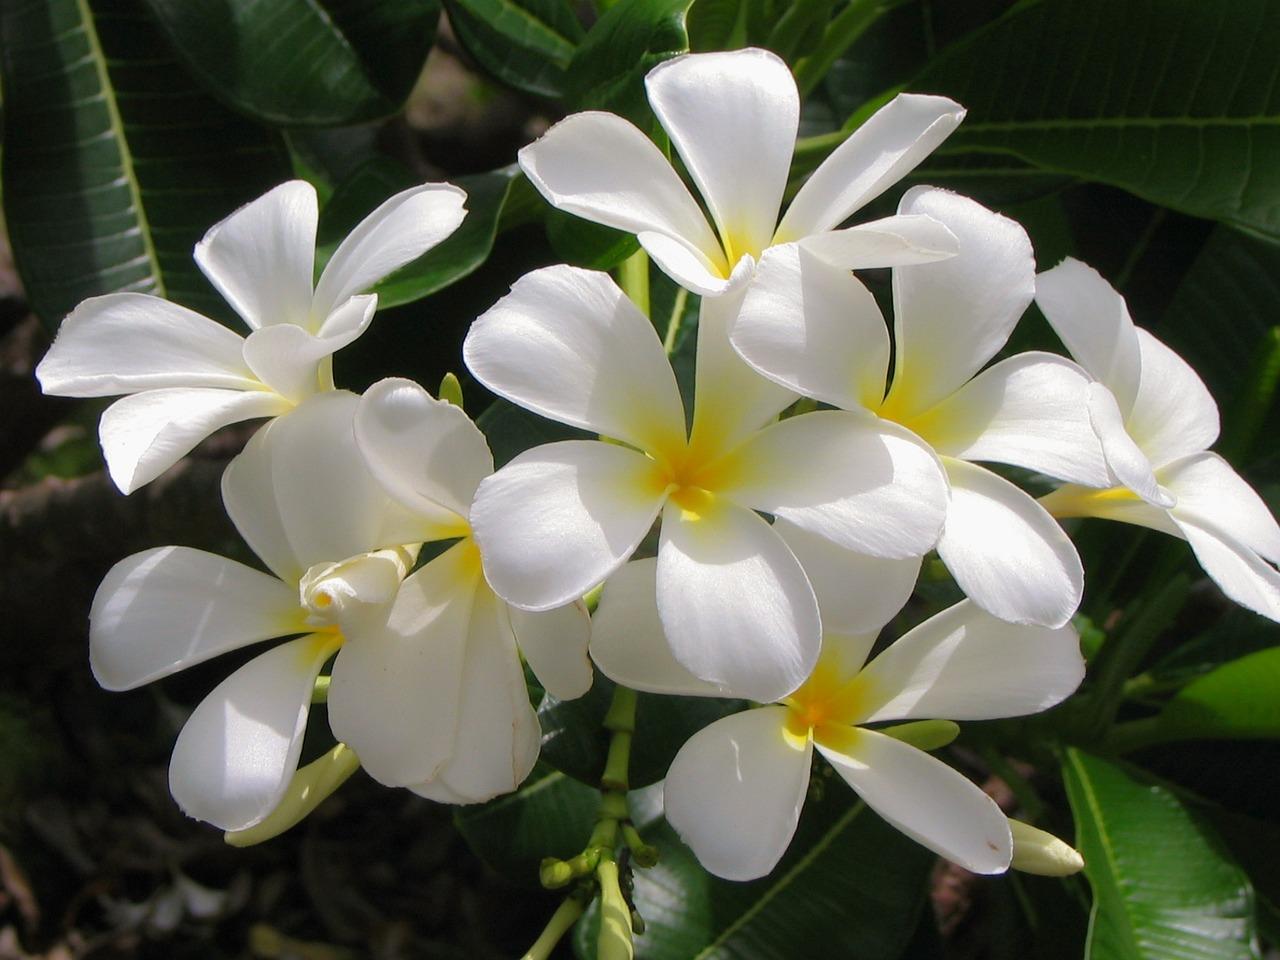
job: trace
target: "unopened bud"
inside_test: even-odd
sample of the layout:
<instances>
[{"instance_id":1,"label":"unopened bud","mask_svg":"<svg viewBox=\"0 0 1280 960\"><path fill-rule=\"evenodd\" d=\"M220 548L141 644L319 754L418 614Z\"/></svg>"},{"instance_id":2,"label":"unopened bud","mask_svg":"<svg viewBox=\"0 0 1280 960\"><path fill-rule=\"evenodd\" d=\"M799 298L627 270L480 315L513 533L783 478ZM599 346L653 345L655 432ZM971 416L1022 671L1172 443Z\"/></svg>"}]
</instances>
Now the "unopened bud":
<instances>
[{"instance_id":1,"label":"unopened bud","mask_svg":"<svg viewBox=\"0 0 1280 960\"><path fill-rule=\"evenodd\" d=\"M568 884L574 877L574 871L569 863L554 857L543 858L540 865L539 874L541 884L544 888L551 889L561 888Z\"/></svg>"},{"instance_id":2,"label":"unopened bud","mask_svg":"<svg viewBox=\"0 0 1280 960\"><path fill-rule=\"evenodd\" d=\"M601 922L596 956L598 960L634 960L632 912L621 891L617 864L611 860L604 860L599 865L597 871L601 892Z\"/></svg>"},{"instance_id":3,"label":"unopened bud","mask_svg":"<svg viewBox=\"0 0 1280 960\"><path fill-rule=\"evenodd\" d=\"M266 818L254 826L224 834L224 841L232 846L243 847L255 845L278 836L298 823L341 786L359 768L359 761L354 752L344 744L338 744L332 749L295 773L279 803Z\"/></svg>"},{"instance_id":4,"label":"unopened bud","mask_svg":"<svg viewBox=\"0 0 1280 960\"><path fill-rule=\"evenodd\" d=\"M1056 836L1010 817L1009 823L1013 840L1013 853L1011 867L1020 871L1037 875L1061 877L1075 874L1084 868L1084 861L1079 852Z\"/></svg>"},{"instance_id":5,"label":"unopened bud","mask_svg":"<svg viewBox=\"0 0 1280 960\"><path fill-rule=\"evenodd\" d=\"M463 408L463 397L460 383L456 375L451 372L447 372L442 379L438 392L438 398L460 408Z\"/></svg>"}]
</instances>

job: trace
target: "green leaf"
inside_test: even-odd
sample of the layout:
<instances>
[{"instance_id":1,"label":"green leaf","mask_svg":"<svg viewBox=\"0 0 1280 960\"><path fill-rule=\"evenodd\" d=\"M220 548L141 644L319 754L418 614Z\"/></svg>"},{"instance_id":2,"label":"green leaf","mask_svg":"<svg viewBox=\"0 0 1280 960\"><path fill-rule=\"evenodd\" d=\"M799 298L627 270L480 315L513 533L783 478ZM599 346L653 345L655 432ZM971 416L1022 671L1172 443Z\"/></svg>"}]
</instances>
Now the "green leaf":
<instances>
[{"instance_id":1,"label":"green leaf","mask_svg":"<svg viewBox=\"0 0 1280 960\"><path fill-rule=\"evenodd\" d=\"M1257 957L1253 920L1254 894L1247 878L1190 810L1169 788L1140 781L1129 769L1070 748L1064 762L1063 773L1077 828L1076 845L1084 856L1094 901L1086 958L1090 960L1233 960Z\"/></svg>"},{"instance_id":2,"label":"green leaf","mask_svg":"<svg viewBox=\"0 0 1280 960\"><path fill-rule=\"evenodd\" d=\"M501 81L521 90L540 96L561 97L564 93L564 74L579 43L585 34L570 5L564 0L444 0L455 33L467 52L486 70Z\"/></svg>"},{"instance_id":3,"label":"green leaf","mask_svg":"<svg viewBox=\"0 0 1280 960\"><path fill-rule=\"evenodd\" d=\"M1241 739L1280 739L1280 647L1273 647L1246 656L1221 666L1183 688L1165 705L1158 718L1158 728L1165 740L1222 738Z\"/></svg>"},{"instance_id":4,"label":"green leaf","mask_svg":"<svg viewBox=\"0 0 1280 960\"><path fill-rule=\"evenodd\" d=\"M585 784L598 785L605 764L611 734L602 725L613 693L614 683L597 671L592 688L585 696L571 701L560 701L548 695L539 707L538 714L543 733L542 760ZM631 751L629 781L632 788L644 787L664 778L676 753L694 733L718 719L746 708L745 701L709 698L662 696L642 693L638 696L635 731Z\"/></svg>"},{"instance_id":5,"label":"green leaf","mask_svg":"<svg viewBox=\"0 0 1280 960\"><path fill-rule=\"evenodd\" d=\"M1278 321L1276 305L1280 300L1280 247L1226 228L1215 229L1178 286L1172 301L1153 331L1179 353L1194 361L1194 365L1227 415L1223 416L1224 446L1243 456L1256 446L1256 454L1275 456L1275 444L1264 439L1280 430L1280 408L1271 397L1252 426L1237 414L1246 413L1252 399L1244 394L1253 385L1248 374ZM1280 477L1280 470L1274 470L1271 476Z\"/></svg>"},{"instance_id":6,"label":"green leaf","mask_svg":"<svg viewBox=\"0 0 1280 960\"><path fill-rule=\"evenodd\" d=\"M1073 174L1121 187L1143 198L1192 215L1222 220L1280 239L1280 164L1266 161L1280 149L1280 6L1270 0L1238 0L1222 4L1191 0L1164 0L1157 4L1135 0L1026 0L993 24L949 49L911 83L909 89L949 95L968 107L968 118L939 151L945 154L974 151L1009 154L1051 171Z\"/></svg>"},{"instance_id":7,"label":"green leaf","mask_svg":"<svg viewBox=\"0 0 1280 960\"><path fill-rule=\"evenodd\" d=\"M622 0L605 12L589 32L571 61L565 80L572 109L601 109L619 114L646 130L653 130L656 125L644 94L643 80L648 71L661 62L688 50L688 38L685 25L686 14L693 0Z\"/></svg>"},{"instance_id":8,"label":"green leaf","mask_svg":"<svg viewBox=\"0 0 1280 960\"><path fill-rule=\"evenodd\" d=\"M289 174L288 157L278 136L247 123L204 95L167 53L165 41L137 0L17 0L0 5L0 70L4 102L3 198L12 248L31 306L50 328L85 297L121 290L150 291L211 315L225 315L226 307L192 261L192 248L209 227Z\"/></svg>"},{"instance_id":9,"label":"green leaf","mask_svg":"<svg viewBox=\"0 0 1280 960\"><path fill-rule=\"evenodd\" d=\"M494 870L528 886L539 885L538 867L543 857L569 858L582 851L591 832L600 802L599 792L540 762L519 790L478 806L459 806L455 812L455 823L472 850Z\"/></svg>"},{"instance_id":10,"label":"green leaf","mask_svg":"<svg viewBox=\"0 0 1280 960\"><path fill-rule=\"evenodd\" d=\"M176 48L205 87L236 109L263 122L283 126L317 126L347 124L378 118L398 110L414 86L433 42L440 8L437 0L224 0L194 3L189 0L146 0Z\"/></svg>"},{"instance_id":11,"label":"green leaf","mask_svg":"<svg viewBox=\"0 0 1280 960\"><path fill-rule=\"evenodd\" d=\"M635 871L635 904L647 927L637 942L637 956L649 960L751 960L811 957L853 957L859 960L893 960L900 955L912 933L923 903L933 855L894 829L855 799L842 782L833 782L820 801L810 796L788 853L769 877L749 883L726 882L707 873L664 821L642 832L646 841L659 847L660 861L654 868ZM580 959L594 957L593 917L588 917L575 933L575 948Z\"/></svg>"},{"instance_id":12,"label":"green leaf","mask_svg":"<svg viewBox=\"0 0 1280 960\"><path fill-rule=\"evenodd\" d=\"M500 468L521 452L541 444L570 439L587 439L592 437L585 432L539 416L500 397L493 401L476 419L477 425L485 435L494 458L495 468Z\"/></svg>"},{"instance_id":13,"label":"green leaf","mask_svg":"<svg viewBox=\"0 0 1280 960\"><path fill-rule=\"evenodd\" d=\"M443 243L396 271L373 288L378 295L380 309L416 301L440 290L473 272L485 261L493 247L500 217L519 175L518 167L512 166L489 172L458 177L450 181L467 192L467 214L461 226ZM321 216L319 234L323 254L330 252L360 220L390 196L419 182L415 177L401 166L383 157L364 164L336 188Z\"/></svg>"}]
</instances>

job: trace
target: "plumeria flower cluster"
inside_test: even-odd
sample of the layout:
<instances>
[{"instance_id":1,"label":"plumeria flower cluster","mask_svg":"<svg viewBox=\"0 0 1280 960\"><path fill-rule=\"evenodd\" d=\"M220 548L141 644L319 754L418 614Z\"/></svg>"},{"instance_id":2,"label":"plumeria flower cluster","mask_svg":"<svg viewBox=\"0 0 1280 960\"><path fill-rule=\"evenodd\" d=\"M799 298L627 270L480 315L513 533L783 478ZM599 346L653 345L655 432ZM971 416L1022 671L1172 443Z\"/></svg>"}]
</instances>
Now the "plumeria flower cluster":
<instances>
[{"instance_id":1,"label":"plumeria flower cluster","mask_svg":"<svg viewBox=\"0 0 1280 960\"><path fill-rule=\"evenodd\" d=\"M199 551L169 546L121 560L100 587L91 620L91 664L105 687L128 689L240 647L281 639L234 672L194 711L175 745L170 786L186 811L235 834L273 821L295 779L310 703L326 696L332 735L377 780L446 803L476 803L515 789L534 766L541 740L521 661L554 698L579 697L592 683L591 660L623 687L655 693L740 698L759 704L699 731L677 755L665 784L666 816L710 871L735 880L763 876L779 862L797 826L816 751L874 811L928 848L975 872L1079 870L1074 850L1007 816L975 784L929 752L955 736L954 722L1034 714L1070 696L1085 674L1072 617L1081 602L1085 571L1058 518L1095 515L1139 524L1186 538L1208 574L1239 603L1280 621L1280 528L1258 497L1209 447L1218 435L1217 409L1193 370L1129 319L1122 299L1090 268L1071 260L1037 277L1030 241L1021 226L969 199L926 185L906 190L894 215L848 228L840 225L916 167L963 119L963 108L946 98L902 94L872 116L811 175L782 212L800 111L795 81L779 58L758 49L676 57L648 74L649 101L703 202L645 133L611 113L574 114L520 153L521 169L554 207L634 234L655 265L700 299L691 410L652 323L607 274L558 265L532 271L471 325L462 353L474 378L505 400L594 436L532 447L496 471L483 435L463 411L407 380L382 380L360 396L335 389L330 357L367 328L377 304L371 285L450 235L465 214L460 189L433 183L391 197L342 241L313 286L316 198L305 183L283 184L214 227L196 249L196 261L252 330L247 337L159 298L127 293L88 300L70 315L38 374L47 391L77 396L126 395L103 415L102 442L112 477L126 493L156 477L219 425L272 417L226 469L223 505L269 573ZM912 595L924 556L935 550L967 597L878 649L879 636ZM995 360L1034 298L1076 359L1036 352ZM990 464L1026 469L1063 484L1038 501ZM892 269L891 322L855 270ZM583 601L604 585L594 618Z\"/></svg>"}]
</instances>

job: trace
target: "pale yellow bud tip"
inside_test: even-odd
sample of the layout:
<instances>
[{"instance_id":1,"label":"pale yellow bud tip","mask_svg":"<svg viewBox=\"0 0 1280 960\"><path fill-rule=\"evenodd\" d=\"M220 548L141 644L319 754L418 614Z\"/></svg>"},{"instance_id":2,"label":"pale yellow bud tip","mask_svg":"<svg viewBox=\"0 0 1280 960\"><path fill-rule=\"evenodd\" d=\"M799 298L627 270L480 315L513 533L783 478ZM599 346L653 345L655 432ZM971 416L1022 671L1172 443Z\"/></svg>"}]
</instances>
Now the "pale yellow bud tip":
<instances>
[{"instance_id":1,"label":"pale yellow bud tip","mask_svg":"<svg viewBox=\"0 0 1280 960\"><path fill-rule=\"evenodd\" d=\"M1078 872L1084 868L1084 860L1078 851L1054 835L1017 820L1010 818L1009 823L1013 840L1012 868L1020 871L1043 876L1068 876Z\"/></svg>"},{"instance_id":2,"label":"pale yellow bud tip","mask_svg":"<svg viewBox=\"0 0 1280 960\"><path fill-rule=\"evenodd\" d=\"M609 860L600 862L597 874L601 890L601 923L597 948L597 960L634 960L633 932L630 908L625 901L620 888L617 864Z\"/></svg>"}]
</instances>

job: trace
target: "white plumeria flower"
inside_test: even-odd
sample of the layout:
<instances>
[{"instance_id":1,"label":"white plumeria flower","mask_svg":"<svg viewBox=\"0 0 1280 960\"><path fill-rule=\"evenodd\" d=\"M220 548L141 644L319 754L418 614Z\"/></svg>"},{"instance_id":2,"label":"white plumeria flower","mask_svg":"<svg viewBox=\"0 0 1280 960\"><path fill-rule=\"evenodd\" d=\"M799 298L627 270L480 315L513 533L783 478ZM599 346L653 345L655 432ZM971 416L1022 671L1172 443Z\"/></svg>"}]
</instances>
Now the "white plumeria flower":
<instances>
[{"instance_id":1,"label":"white plumeria flower","mask_svg":"<svg viewBox=\"0 0 1280 960\"><path fill-rule=\"evenodd\" d=\"M452 530L407 514L388 497L361 460L352 425L358 398L336 390L312 397L256 434L223 474L223 501L237 529L274 576L203 551L173 546L144 551L115 564L98 589L90 615L90 653L94 675L107 690L128 690L227 652L273 638L303 635L271 648L232 673L193 712L177 740L170 767L170 788L186 813L233 832L257 824L277 806L296 768L316 676L336 651L340 662L352 636L383 621L417 549L400 546L451 535ZM330 689L330 706L342 710L351 691L337 678ZM397 738L402 732L394 725L382 734Z\"/></svg>"},{"instance_id":2,"label":"white plumeria flower","mask_svg":"<svg viewBox=\"0 0 1280 960\"><path fill-rule=\"evenodd\" d=\"M1087 406L1112 475L1102 491L1068 484L1040 501L1057 517L1090 516L1118 520L1155 529L1187 540L1204 570L1234 602L1280 622L1280 527L1261 498L1219 455L1207 451L1219 434L1219 413L1213 398L1195 371L1179 356L1144 329L1134 327L1123 298L1092 268L1071 258L1037 277L1036 302L1070 351L1093 378Z\"/></svg>"},{"instance_id":3,"label":"white plumeria flower","mask_svg":"<svg viewBox=\"0 0 1280 960\"><path fill-rule=\"evenodd\" d=\"M887 558L919 557L935 543L943 517L945 482L935 457L902 428L840 411L823 411L768 424L794 397L755 374L731 351L717 306L729 298L705 301L699 331L693 424L688 436L676 378L652 326L607 275L563 266L542 269L519 279L508 295L474 323L463 346L467 366L490 390L542 415L622 442L566 441L529 449L481 483L470 516L490 584L510 604L532 610L550 609L579 597L622 565L662 514L657 570L657 603L675 656L695 675L765 701L778 698L800 683L815 663L822 632L812 589L795 555L755 510L773 514L851 550Z\"/></svg>"},{"instance_id":4,"label":"white plumeria flower","mask_svg":"<svg viewBox=\"0 0 1280 960\"><path fill-rule=\"evenodd\" d=\"M332 389L331 355L364 333L376 308L378 297L361 293L385 276L429 250L454 232L464 217L465 191L448 184L426 184L395 194L365 218L337 248L313 288L318 203L313 186L295 180L276 187L211 228L195 248L195 262L251 329L244 338L211 319L158 297L137 293L119 293L86 299L66 319L36 372L45 393L80 397L127 395L103 412L99 434L111 477L125 494L153 480L216 429L243 420L280 415L317 391Z\"/></svg>"},{"instance_id":5,"label":"white plumeria flower","mask_svg":"<svg viewBox=\"0 0 1280 960\"><path fill-rule=\"evenodd\" d=\"M665 816L709 872L732 880L751 880L768 874L783 856L794 833L810 781L812 752L815 747L871 808L916 841L974 873L999 873L1009 868L1014 846L1008 820L991 798L949 766L920 749L863 725L923 719L978 720L1022 715L1046 709L1068 696L1083 679L1084 666L1074 629L1011 625L964 601L919 625L866 664L876 632L842 632L875 617L847 618L861 603L882 612L893 608L881 591L885 582L872 569L859 579L843 580L819 591L826 629L820 661L802 685L777 703L722 718L694 735L679 751L664 782ZM607 582L596 616L591 652L603 672L641 690L711 696L731 694L701 682L676 663L665 644L650 590L653 561L636 561Z\"/></svg>"},{"instance_id":6,"label":"white plumeria flower","mask_svg":"<svg viewBox=\"0 0 1280 960\"><path fill-rule=\"evenodd\" d=\"M664 154L636 126L613 114L589 111L566 117L518 155L521 169L556 208L633 234L656 263L681 286L708 298L727 293L772 246L798 242L849 269L936 260L954 253L953 238L925 217L899 216L843 230L833 229L909 172L954 130L964 116L964 108L944 97L901 94L872 116L823 162L802 187L779 224L778 217L796 140L801 105L795 81L784 62L770 51L752 48L730 52L689 54L666 61L648 72L645 83L650 105L685 164L715 222L714 230Z\"/></svg>"},{"instance_id":7,"label":"white plumeria flower","mask_svg":"<svg viewBox=\"0 0 1280 960\"><path fill-rule=\"evenodd\" d=\"M874 298L855 277L794 246L762 261L729 337L754 369L785 387L848 410L866 410L909 429L940 455L950 484L950 498L938 552L965 593L986 611L1008 621L1061 627L1079 607L1084 572L1075 549L1054 519L1026 493L973 461L994 461L1032 469L1066 480L1105 486L1107 471L1084 406L1090 377L1069 360L1042 352L1023 353L982 369L1005 343L1034 294L1035 266L1030 243L1022 227L966 198L933 187L908 190L899 207L901 214L934 218L959 238L959 255L946 261L894 268L893 376L887 391L891 350L888 330Z\"/></svg>"},{"instance_id":8,"label":"white plumeria flower","mask_svg":"<svg viewBox=\"0 0 1280 960\"><path fill-rule=\"evenodd\" d=\"M361 400L355 419L356 439L372 472L396 501L426 526L447 526L460 541L404 581L384 626L348 645L333 667L333 690L341 683L349 695L328 701L333 733L355 748L369 774L389 785L409 785L415 792L442 802L475 803L515 789L531 770L539 752L540 728L528 696L517 645L545 689L561 700L581 696L592 684L592 672L587 653L591 619L580 602L536 614L510 608L495 595L483 578L480 557L466 520L477 485L493 471L492 457L482 434L460 408L433 397L408 379L384 379L370 388Z\"/></svg>"}]
</instances>

